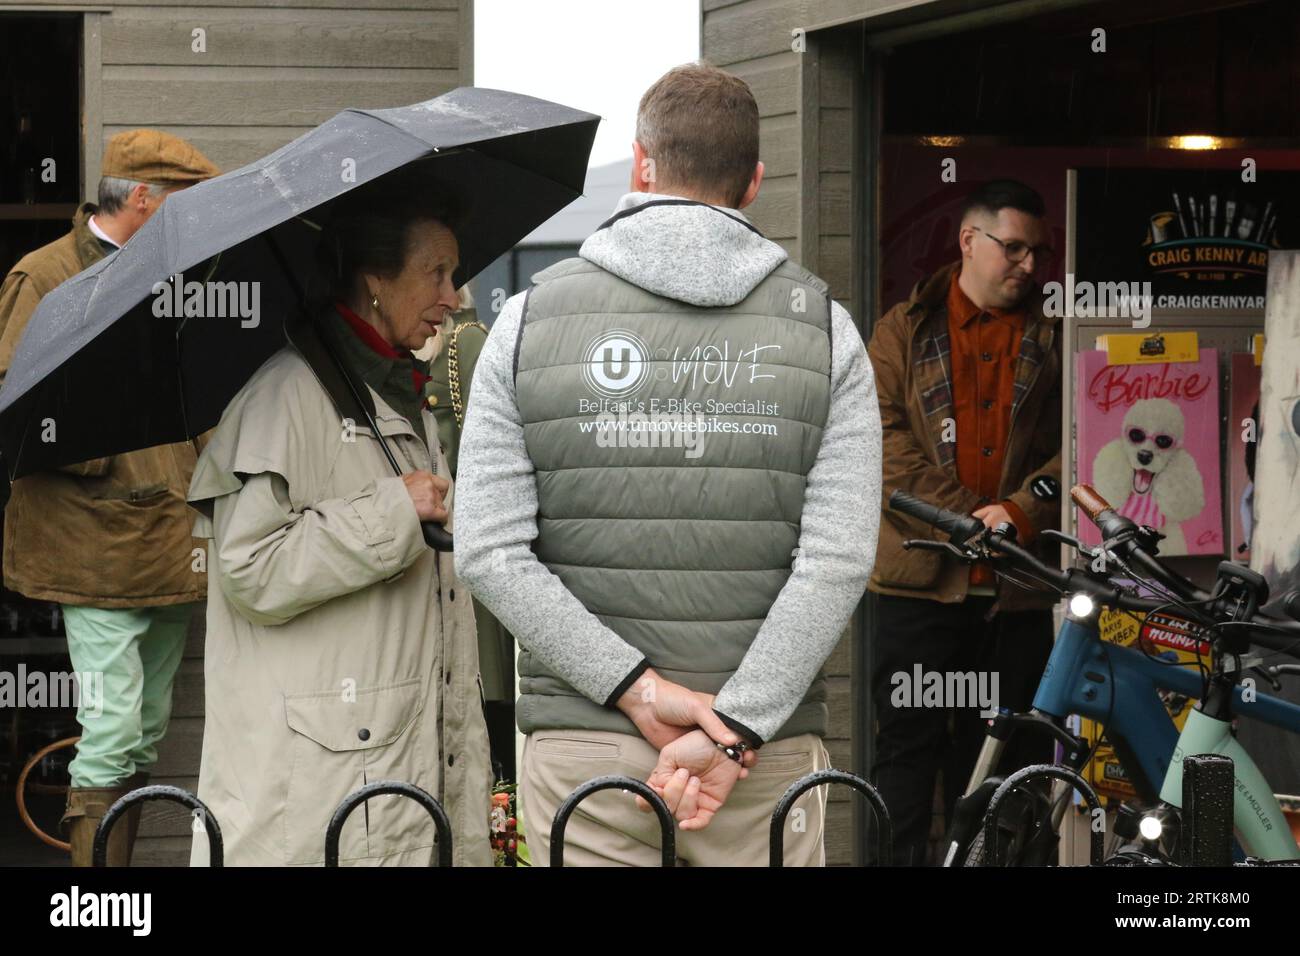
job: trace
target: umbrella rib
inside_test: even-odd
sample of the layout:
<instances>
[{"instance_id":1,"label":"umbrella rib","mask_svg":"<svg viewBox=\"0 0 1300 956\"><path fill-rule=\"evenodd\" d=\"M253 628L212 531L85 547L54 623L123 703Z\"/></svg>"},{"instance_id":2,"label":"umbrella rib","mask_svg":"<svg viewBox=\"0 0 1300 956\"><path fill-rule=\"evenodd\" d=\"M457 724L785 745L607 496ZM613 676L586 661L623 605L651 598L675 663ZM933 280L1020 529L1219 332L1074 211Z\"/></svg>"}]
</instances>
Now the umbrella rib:
<instances>
[{"instance_id":1,"label":"umbrella rib","mask_svg":"<svg viewBox=\"0 0 1300 956\"><path fill-rule=\"evenodd\" d=\"M475 148L477 141L450 147L436 147L400 126L371 112L358 110L358 114L375 120L404 135L439 155L450 155L453 150L467 150L503 163L507 162ZM581 190L575 190L568 184L559 182L551 177L533 173L536 178L563 189L575 191L575 198L583 194ZM509 134L492 136L491 139L502 139L508 136L521 135L543 131L536 129L523 129ZM576 125L587 120L574 121L547 128L552 129Z\"/></svg>"}]
</instances>

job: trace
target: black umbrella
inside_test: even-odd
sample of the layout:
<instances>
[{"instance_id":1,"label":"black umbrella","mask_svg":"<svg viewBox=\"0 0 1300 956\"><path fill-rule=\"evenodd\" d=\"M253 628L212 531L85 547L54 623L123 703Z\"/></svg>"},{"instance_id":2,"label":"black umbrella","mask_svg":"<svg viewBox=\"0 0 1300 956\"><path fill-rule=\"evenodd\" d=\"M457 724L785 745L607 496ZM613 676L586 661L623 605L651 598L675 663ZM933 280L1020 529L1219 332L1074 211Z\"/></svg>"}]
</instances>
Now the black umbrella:
<instances>
[{"instance_id":1,"label":"black umbrella","mask_svg":"<svg viewBox=\"0 0 1300 956\"><path fill-rule=\"evenodd\" d=\"M192 438L215 425L227 403L267 358L285 344L285 323L299 318L315 270L313 255L320 225L328 220L332 199L399 169L423 170L431 188L449 190L467 209L458 237L461 263L454 282L463 284L581 193L598 116L532 97L490 89L462 88L422 103L388 110L348 110L255 163L172 195L121 250L64 283L43 299L24 332L0 394L0 448L10 478L94 458ZM193 290L216 290L220 315L176 315L174 306L202 313L214 293L193 296ZM370 395L360 388L360 419L366 417Z\"/></svg>"}]
</instances>

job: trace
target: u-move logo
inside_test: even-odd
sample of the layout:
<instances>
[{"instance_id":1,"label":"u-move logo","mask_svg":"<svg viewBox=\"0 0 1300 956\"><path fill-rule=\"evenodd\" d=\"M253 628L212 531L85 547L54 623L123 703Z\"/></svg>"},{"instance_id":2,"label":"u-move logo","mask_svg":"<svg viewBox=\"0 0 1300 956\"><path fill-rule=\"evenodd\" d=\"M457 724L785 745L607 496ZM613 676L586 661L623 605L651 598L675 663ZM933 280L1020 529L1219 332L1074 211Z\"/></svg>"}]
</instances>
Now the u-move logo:
<instances>
[{"instance_id":1,"label":"u-move logo","mask_svg":"<svg viewBox=\"0 0 1300 956\"><path fill-rule=\"evenodd\" d=\"M596 337L587 348L584 356L583 375L585 382L596 394L611 398L629 395L643 384L649 373L649 349L635 333L624 330L613 330Z\"/></svg>"}]
</instances>

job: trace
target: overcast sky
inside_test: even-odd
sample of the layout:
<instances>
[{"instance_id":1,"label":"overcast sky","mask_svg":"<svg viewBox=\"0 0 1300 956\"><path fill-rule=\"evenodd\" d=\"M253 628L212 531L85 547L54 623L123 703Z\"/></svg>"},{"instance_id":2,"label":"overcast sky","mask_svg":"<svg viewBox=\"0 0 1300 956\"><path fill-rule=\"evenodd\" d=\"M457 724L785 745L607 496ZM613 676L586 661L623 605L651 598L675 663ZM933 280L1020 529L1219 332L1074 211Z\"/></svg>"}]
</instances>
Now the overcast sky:
<instances>
[{"instance_id":1,"label":"overcast sky","mask_svg":"<svg viewBox=\"0 0 1300 956\"><path fill-rule=\"evenodd\" d=\"M699 0L540 0L475 0L474 8L474 85L524 93L595 113L602 117L589 164L595 166L630 157L637 105L645 89L671 67L699 57Z\"/></svg>"}]
</instances>

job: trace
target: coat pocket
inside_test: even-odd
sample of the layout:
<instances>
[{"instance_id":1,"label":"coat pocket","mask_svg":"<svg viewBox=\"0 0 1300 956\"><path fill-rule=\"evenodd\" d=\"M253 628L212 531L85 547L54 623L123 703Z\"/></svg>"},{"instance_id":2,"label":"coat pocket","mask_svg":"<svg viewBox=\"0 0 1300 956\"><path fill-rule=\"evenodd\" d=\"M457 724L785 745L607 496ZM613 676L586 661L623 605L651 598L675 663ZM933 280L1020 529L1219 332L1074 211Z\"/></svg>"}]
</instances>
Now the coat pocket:
<instances>
[{"instance_id":1,"label":"coat pocket","mask_svg":"<svg viewBox=\"0 0 1300 956\"><path fill-rule=\"evenodd\" d=\"M288 864L322 863L327 823L344 798L364 785L382 780L397 780L431 788L419 778L427 763L437 763L436 747L429 761L420 761L418 723L428 695L423 680L415 678L391 684L351 690L346 684L319 692L284 696L287 725L293 732L290 776L283 815ZM416 831L415 838L432 843L432 827L424 810L405 798L383 795L354 810L344 826L340 842L340 860L383 856L407 848L402 833Z\"/></svg>"},{"instance_id":2,"label":"coat pocket","mask_svg":"<svg viewBox=\"0 0 1300 956\"><path fill-rule=\"evenodd\" d=\"M940 574L942 558L937 552L918 549L908 550L903 548L904 535L897 526L895 517L890 511L884 510L879 527L879 537L876 559L872 574L873 583L887 587L917 589L928 589L934 587ZM926 534L922 531L907 534L907 538L927 538Z\"/></svg>"},{"instance_id":3,"label":"coat pocket","mask_svg":"<svg viewBox=\"0 0 1300 956\"><path fill-rule=\"evenodd\" d=\"M532 745L537 752L552 755L580 758L615 759L622 756L620 745L616 742L579 737L544 735L539 734Z\"/></svg>"}]
</instances>

